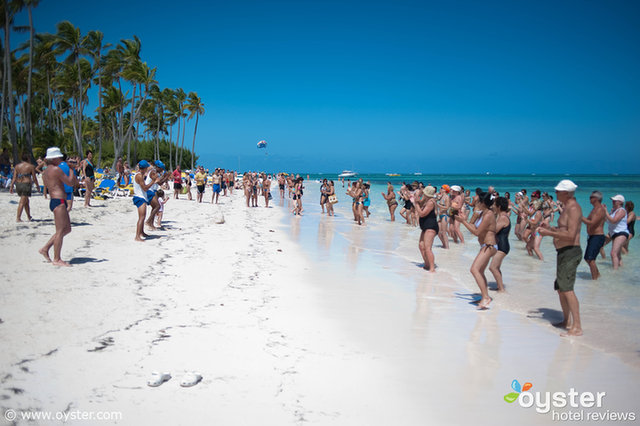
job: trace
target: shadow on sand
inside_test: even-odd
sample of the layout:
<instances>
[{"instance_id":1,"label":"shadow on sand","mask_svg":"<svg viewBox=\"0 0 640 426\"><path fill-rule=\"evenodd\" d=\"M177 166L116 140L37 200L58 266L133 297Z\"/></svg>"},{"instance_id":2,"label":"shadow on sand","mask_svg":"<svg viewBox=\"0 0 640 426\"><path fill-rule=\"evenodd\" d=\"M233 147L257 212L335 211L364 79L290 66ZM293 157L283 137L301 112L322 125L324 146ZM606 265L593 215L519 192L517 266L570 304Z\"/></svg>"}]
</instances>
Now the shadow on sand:
<instances>
[{"instance_id":1,"label":"shadow on sand","mask_svg":"<svg viewBox=\"0 0 640 426\"><path fill-rule=\"evenodd\" d=\"M89 263L99 263L107 261L107 259L99 259L87 257L76 257L69 260L69 263L73 265Z\"/></svg>"}]
</instances>

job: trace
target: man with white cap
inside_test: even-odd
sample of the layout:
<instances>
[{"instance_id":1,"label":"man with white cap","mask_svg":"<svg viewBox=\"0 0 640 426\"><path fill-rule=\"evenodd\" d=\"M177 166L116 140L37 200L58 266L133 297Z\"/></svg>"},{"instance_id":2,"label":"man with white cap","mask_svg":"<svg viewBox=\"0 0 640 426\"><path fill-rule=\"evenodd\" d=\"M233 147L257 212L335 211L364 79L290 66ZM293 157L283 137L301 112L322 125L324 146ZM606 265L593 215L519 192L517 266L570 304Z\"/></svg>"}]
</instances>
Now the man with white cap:
<instances>
[{"instance_id":1,"label":"man with white cap","mask_svg":"<svg viewBox=\"0 0 640 426\"><path fill-rule=\"evenodd\" d=\"M608 240L612 241L611 256L614 270L623 265L622 264L621 251L622 247L627 240L629 236L627 224L627 212L624 207L625 199L620 193L611 198L613 204L611 213L609 215L604 204L603 207L606 219L609 224Z\"/></svg>"},{"instance_id":2,"label":"man with white cap","mask_svg":"<svg viewBox=\"0 0 640 426\"><path fill-rule=\"evenodd\" d=\"M39 250L39 253L43 255L47 261L57 266L70 266L70 264L61 260L61 249L64 236L71 232L70 220L67 208L66 194L64 184L72 187L78 184L72 169L67 176L59 166L63 159L63 155L58 147L52 147L47 149L47 153L45 159L48 165L42 176L44 184L51 196L50 205L50 210L53 212L56 231L44 247ZM54 249L54 256L53 262L49 256L49 251L52 245Z\"/></svg>"},{"instance_id":3,"label":"man with white cap","mask_svg":"<svg viewBox=\"0 0 640 426\"><path fill-rule=\"evenodd\" d=\"M555 247L557 251L557 261L556 280L553 287L558 293L564 317L563 321L554 325L558 327L567 328L567 333L562 336L579 336L583 334L579 312L579 303L574 291L574 286L577 268L582 258L582 251L580 245L580 232L582 221L582 211L574 196L577 185L570 180L566 179L559 182L555 188L558 201L563 202L564 208L558 220L556 228L544 223L537 229L540 235L553 237Z\"/></svg>"}]
</instances>

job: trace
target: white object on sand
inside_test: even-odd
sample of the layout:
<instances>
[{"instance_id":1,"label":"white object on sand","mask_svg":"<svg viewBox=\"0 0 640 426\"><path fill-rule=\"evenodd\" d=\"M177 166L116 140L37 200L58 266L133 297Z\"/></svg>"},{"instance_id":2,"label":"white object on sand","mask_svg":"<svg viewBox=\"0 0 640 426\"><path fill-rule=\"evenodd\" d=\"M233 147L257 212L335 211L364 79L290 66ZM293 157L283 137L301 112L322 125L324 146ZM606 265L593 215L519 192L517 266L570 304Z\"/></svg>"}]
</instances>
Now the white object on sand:
<instances>
[{"instance_id":1,"label":"white object on sand","mask_svg":"<svg viewBox=\"0 0 640 426\"><path fill-rule=\"evenodd\" d=\"M225 223L225 219L223 213L219 210L214 213L213 221L217 224L221 224Z\"/></svg>"},{"instance_id":2,"label":"white object on sand","mask_svg":"<svg viewBox=\"0 0 640 426\"><path fill-rule=\"evenodd\" d=\"M193 386L197 384L202 380L202 376L200 374L193 372L187 372L183 377L180 384L183 387L189 387Z\"/></svg>"},{"instance_id":3,"label":"white object on sand","mask_svg":"<svg viewBox=\"0 0 640 426\"><path fill-rule=\"evenodd\" d=\"M152 372L150 379L147 381L147 385L151 387L157 387L161 385L165 382L171 379L171 375L170 373L166 373Z\"/></svg>"}]
</instances>

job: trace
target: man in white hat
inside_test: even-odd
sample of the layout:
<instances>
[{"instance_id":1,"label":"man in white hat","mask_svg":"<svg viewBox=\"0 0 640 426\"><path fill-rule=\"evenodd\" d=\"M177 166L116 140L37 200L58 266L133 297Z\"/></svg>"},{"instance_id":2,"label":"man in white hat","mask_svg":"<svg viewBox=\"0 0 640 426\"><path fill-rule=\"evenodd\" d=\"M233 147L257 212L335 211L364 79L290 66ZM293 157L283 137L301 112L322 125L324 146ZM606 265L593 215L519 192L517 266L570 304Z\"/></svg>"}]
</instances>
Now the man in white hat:
<instances>
[{"instance_id":1,"label":"man in white hat","mask_svg":"<svg viewBox=\"0 0 640 426\"><path fill-rule=\"evenodd\" d=\"M574 286L577 268L582 259L582 251L580 245L580 232L582 221L582 211L574 196L577 185L569 180L562 180L555 188L558 201L562 202L564 206L556 227L550 227L545 223L537 229L541 236L552 236L557 253L557 270L554 288L558 293L564 317L563 321L553 325L563 328L567 328L567 333L562 336L579 336L583 334L579 312L579 303L574 291Z\"/></svg>"},{"instance_id":2,"label":"man in white hat","mask_svg":"<svg viewBox=\"0 0 640 426\"><path fill-rule=\"evenodd\" d=\"M42 176L44 184L51 196L50 203L50 210L53 212L56 231L47 243L39 251L45 258L49 262L57 266L70 266L70 264L61 260L61 249L64 236L71 232L70 220L67 208L66 194L64 184L73 187L78 183L74 173L71 169L69 175L65 174L59 166L63 159L63 155L58 147L52 147L47 150L45 159L48 165ZM54 249L54 255L53 262L49 256L49 251L52 245Z\"/></svg>"}]
</instances>

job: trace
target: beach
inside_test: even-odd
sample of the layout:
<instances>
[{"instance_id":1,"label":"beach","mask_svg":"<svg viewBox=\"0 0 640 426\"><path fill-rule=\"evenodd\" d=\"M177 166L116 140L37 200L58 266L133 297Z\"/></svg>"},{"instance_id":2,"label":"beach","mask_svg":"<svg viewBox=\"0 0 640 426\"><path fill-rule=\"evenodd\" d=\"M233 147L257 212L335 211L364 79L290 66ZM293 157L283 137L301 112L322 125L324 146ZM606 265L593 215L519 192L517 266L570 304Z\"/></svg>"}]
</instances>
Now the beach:
<instances>
[{"instance_id":1,"label":"beach","mask_svg":"<svg viewBox=\"0 0 640 426\"><path fill-rule=\"evenodd\" d=\"M107 420L78 420L77 424L395 424L399 425L482 423L546 424L555 420L552 414L580 410L572 407L554 408L544 413L504 401L514 380L533 383L532 392L607 392L601 407L584 409L589 412L637 412L633 391L640 380L637 293L625 274L637 264L637 245L632 245L625 268L616 275L606 269L597 285L584 277L585 264L580 264L576 289L581 305L585 337L563 339L551 324L560 310L552 279L556 262L545 240L545 263L527 257L512 235L514 249L503 265L508 294L496 295L489 311L478 312L471 303L478 292L468 270L478 246L473 238L446 251L435 247L437 274L428 274L419 267L418 229L388 221L386 210L373 190L372 219L363 227L353 224L346 198L339 187L335 219L320 214L317 183L307 182L304 216L291 216L289 200L280 200L275 188L273 208L247 208L240 190L215 205L173 199L165 206L165 231L153 231L146 243L133 242L137 213L128 197L91 202L96 206L87 210L77 203L71 213L73 231L65 239L61 257L73 264L71 268L52 267L36 252L54 231L47 200L35 195L31 200L34 222L15 224L16 195L0 192L3 296L0 303L1 372L0 405L2 412L83 414L110 413ZM153 371L169 372L173 378L155 389L146 384ZM194 370L204 378L194 387L180 387L181 376ZM221 212L225 220L221 225L213 221ZM29 423L21 417L16 424Z\"/></svg>"}]
</instances>

